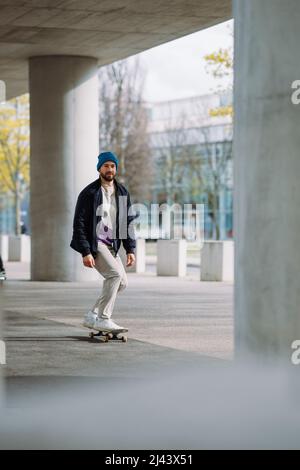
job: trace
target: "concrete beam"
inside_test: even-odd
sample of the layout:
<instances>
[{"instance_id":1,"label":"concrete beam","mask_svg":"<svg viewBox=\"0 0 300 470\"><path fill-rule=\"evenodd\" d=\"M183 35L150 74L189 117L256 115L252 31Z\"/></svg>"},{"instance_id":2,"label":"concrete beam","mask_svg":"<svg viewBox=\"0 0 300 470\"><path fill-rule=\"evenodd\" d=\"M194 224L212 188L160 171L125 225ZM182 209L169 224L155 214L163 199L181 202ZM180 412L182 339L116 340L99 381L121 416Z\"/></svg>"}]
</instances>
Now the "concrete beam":
<instances>
[{"instance_id":1,"label":"concrete beam","mask_svg":"<svg viewBox=\"0 0 300 470\"><path fill-rule=\"evenodd\" d=\"M29 91L27 68L23 66L31 56L64 55L87 56L96 58L98 66L107 64L192 33L229 19L231 15L231 0L159 0L106 0L102 1L94 0L46 0L42 1L28 0L2 0L0 4L0 79L7 83L7 99Z\"/></svg>"}]
</instances>

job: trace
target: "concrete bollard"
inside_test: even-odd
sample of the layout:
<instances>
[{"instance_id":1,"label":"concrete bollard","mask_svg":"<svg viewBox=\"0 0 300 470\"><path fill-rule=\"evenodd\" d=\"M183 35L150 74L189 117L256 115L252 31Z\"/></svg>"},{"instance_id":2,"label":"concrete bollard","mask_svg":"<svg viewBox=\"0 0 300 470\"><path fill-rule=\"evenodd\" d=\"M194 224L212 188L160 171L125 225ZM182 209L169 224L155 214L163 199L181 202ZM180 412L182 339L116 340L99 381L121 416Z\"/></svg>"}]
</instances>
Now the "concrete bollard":
<instances>
[{"instance_id":1,"label":"concrete bollard","mask_svg":"<svg viewBox=\"0 0 300 470\"><path fill-rule=\"evenodd\" d=\"M19 262L30 262L31 254L31 243L30 236L24 234L22 235L9 235L8 242L8 261Z\"/></svg>"},{"instance_id":2,"label":"concrete bollard","mask_svg":"<svg viewBox=\"0 0 300 470\"><path fill-rule=\"evenodd\" d=\"M201 252L201 256L200 277L201 281L234 281L234 241L205 241Z\"/></svg>"},{"instance_id":3,"label":"concrete bollard","mask_svg":"<svg viewBox=\"0 0 300 470\"><path fill-rule=\"evenodd\" d=\"M146 269L146 244L145 239L137 239L136 242L136 261L135 265L130 267L126 267L126 263L127 259L125 250L123 246L122 244L121 246L118 253L120 256L126 271L126 272L137 273L144 273Z\"/></svg>"},{"instance_id":4,"label":"concrete bollard","mask_svg":"<svg viewBox=\"0 0 300 470\"><path fill-rule=\"evenodd\" d=\"M1 235L0 236L0 254L4 263L8 261L8 236L9 235L3 234Z\"/></svg>"},{"instance_id":5,"label":"concrete bollard","mask_svg":"<svg viewBox=\"0 0 300 470\"><path fill-rule=\"evenodd\" d=\"M186 240L157 240L157 276L174 276L183 277L186 275L187 253L187 244Z\"/></svg>"}]
</instances>

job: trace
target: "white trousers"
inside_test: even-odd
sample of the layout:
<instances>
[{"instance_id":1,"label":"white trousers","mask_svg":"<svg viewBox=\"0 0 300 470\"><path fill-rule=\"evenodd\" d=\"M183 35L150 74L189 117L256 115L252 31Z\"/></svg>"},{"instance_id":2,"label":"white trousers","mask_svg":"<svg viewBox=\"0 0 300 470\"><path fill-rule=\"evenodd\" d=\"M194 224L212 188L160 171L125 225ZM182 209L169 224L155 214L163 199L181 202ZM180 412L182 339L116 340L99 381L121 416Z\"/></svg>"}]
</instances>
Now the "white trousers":
<instances>
[{"instance_id":1,"label":"white trousers","mask_svg":"<svg viewBox=\"0 0 300 470\"><path fill-rule=\"evenodd\" d=\"M104 277L102 291L92 310L97 313L99 318L110 318L112 314L117 294L126 288L128 284L127 274L124 267L119 254L115 255L114 248L102 243L98 242L97 255L95 261L95 267L100 274Z\"/></svg>"}]
</instances>

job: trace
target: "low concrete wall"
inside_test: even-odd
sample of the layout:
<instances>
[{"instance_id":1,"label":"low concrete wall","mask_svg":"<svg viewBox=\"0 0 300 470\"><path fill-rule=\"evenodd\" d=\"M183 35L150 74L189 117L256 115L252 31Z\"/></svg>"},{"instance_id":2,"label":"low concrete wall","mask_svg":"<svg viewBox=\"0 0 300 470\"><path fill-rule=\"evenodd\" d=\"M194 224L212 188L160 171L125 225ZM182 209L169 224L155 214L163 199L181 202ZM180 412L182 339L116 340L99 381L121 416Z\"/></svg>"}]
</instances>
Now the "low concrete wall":
<instances>
[{"instance_id":1,"label":"low concrete wall","mask_svg":"<svg viewBox=\"0 0 300 470\"><path fill-rule=\"evenodd\" d=\"M31 254L31 240L29 235L10 235L8 238L8 261L15 262L30 262Z\"/></svg>"},{"instance_id":2,"label":"low concrete wall","mask_svg":"<svg viewBox=\"0 0 300 470\"><path fill-rule=\"evenodd\" d=\"M126 267L127 257L126 252L122 244L120 248L118 252L121 258L125 268L126 272L141 273L145 272L146 268L146 244L145 239L137 239L136 242L136 262L134 266L128 267Z\"/></svg>"},{"instance_id":3,"label":"low concrete wall","mask_svg":"<svg viewBox=\"0 0 300 470\"><path fill-rule=\"evenodd\" d=\"M187 251L187 245L186 240L157 240L157 276L177 276L182 277L186 275Z\"/></svg>"},{"instance_id":4,"label":"low concrete wall","mask_svg":"<svg viewBox=\"0 0 300 470\"><path fill-rule=\"evenodd\" d=\"M201 253L201 260L200 277L201 281L234 281L234 241L205 241Z\"/></svg>"}]
</instances>

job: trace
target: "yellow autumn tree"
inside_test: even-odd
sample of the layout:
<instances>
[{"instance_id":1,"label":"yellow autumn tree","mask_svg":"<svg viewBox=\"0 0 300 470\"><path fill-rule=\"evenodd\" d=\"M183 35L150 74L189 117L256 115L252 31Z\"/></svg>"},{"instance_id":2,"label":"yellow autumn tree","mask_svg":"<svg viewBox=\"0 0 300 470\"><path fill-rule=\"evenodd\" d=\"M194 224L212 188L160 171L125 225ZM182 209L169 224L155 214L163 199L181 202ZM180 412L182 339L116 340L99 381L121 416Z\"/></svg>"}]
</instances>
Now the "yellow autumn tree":
<instances>
[{"instance_id":1,"label":"yellow autumn tree","mask_svg":"<svg viewBox=\"0 0 300 470\"><path fill-rule=\"evenodd\" d=\"M18 236L21 232L21 203L24 196L29 187L29 177L30 179L29 166L30 151L29 144L29 96L26 94L1 104L0 109L0 193L8 197L12 196L15 215L15 232Z\"/></svg>"},{"instance_id":2,"label":"yellow autumn tree","mask_svg":"<svg viewBox=\"0 0 300 470\"><path fill-rule=\"evenodd\" d=\"M222 78L225 76L231 76L233 68L233 57L231 49L226 49L220 48L219 50L207 55L204 57L207 62L207 64L211 67L212 73L215 78Z\"/></svg>"},{"instance_id":3,"label":"yellow autumn tree","mask_svg":"<svg viewBox=\"0 0 300 470\"><path fill-rule=\"evenodd\" d=\"M209 211L213 229L213 238L220 239L220 194L227 191L230 187L228 174L228 170L232 156L232 127L233 107L230 101L228 104L219 106L209 110L209 115L213 118L228 118L224 120L227 124L224 128L223 142L219 142L219 149L218 158L216 158L207 134L207 129L202 129L203 142L206 149L205 153L206 157L206 176L204 179L204 186L207 197ZM206 63L206 69L209 75L217 80L216 92L222 94L227 92L232 94L233 84L233 46L226 48L220 48L216 51L204 56ZM233 36L232 31L229 32Z\"/></svg>"},{"instance_id":4,"label":"yellow autumn tree","mask_svg":"<svg viewBox=\"0 0 300 470\"><path fill-rule=\"evenodd\" d=\"M220 48L220 49L205 56L204 56L207 66L207 71L215 78L219 79L223 82L226 77L228 78L229 82L228 89L232 89L233 75L233 52L231 47L226 49ZM210 114L212 117L223 116L233 116L233 105L229 105L210 110Z\"/></svg>"}]
</instances>

